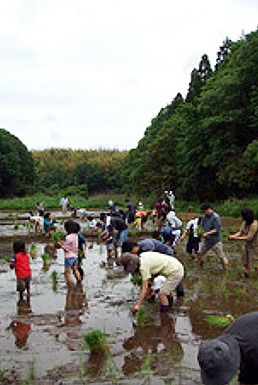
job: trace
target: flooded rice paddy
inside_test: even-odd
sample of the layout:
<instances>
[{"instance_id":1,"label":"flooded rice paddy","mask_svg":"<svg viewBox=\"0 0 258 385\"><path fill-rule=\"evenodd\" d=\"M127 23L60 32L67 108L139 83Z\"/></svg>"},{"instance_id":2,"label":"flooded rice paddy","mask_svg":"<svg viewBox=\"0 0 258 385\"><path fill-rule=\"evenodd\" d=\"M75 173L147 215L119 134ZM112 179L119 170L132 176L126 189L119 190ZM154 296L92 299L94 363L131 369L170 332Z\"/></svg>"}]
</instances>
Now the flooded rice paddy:
<instances>
[{"instance_id":1,"label":"flooded rice paddy","mask_svg":"<svg viewBox=\"0 0 258 385\"><path fill-rule=\"evenodd\" d=\"M139 287L132 284L130 276L124 276L120 266L106 267L106 250L104 244L93 243L93 248L88 249L86 259L82 260L85 275L81 286L75 285L67 288L64 277L64 256L62 250L55 250L50 240L33 244L36 246L31 262L33 276L32 277L30 302L18 301L14 271L10 270L5 258L12 256L12 240L8 240L7 230L14 233L13 226L8 229L6 227L5 238L0 241L0 384L167 384L192 385L201 384L197 358L198 346L203 339L216 337L224 330L224 327L208 323L208 315L231 315L235 318L250 311L257 311L257 277L253 272L250 279L244 278L241 264L241 243L228 243L225 239L225 250L230 261L229 273L225 277L215 257L211 254L207 256L204 267L201 269L196 260L191 260L185 252L185 243L179 246L177 254L185 266L186 275L184 282L185 296L176 300L169 314L163 315L159 312L159 302L145 303L144 312L136 316L130 312L138 297ZM97 329L104 331L108 339L108 351L101 355L91 354L83 344L83 336L90 331ZM48 265L45 267L41 256L47 250L52 256ZM236 223L227 221L227 231L235 230ZM32 243L28 235L26 244L29 251ZM17 239L21 234L14 234Z\"/></svg>"}]
</instances>

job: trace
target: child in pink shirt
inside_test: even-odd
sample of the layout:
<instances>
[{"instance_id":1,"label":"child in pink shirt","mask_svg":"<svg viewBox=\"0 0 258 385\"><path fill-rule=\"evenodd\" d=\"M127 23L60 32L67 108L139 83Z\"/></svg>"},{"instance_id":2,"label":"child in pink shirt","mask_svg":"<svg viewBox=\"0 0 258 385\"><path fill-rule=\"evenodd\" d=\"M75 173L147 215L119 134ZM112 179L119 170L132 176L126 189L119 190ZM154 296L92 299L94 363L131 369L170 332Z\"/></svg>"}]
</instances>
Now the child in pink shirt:
<instances>
[{"instance_id":1,"label":"child in pink shirt","mask_svg":"<svg viewBox=\"0 0 258 385\"><path fill-rule=\"evenodd\" d=\"M69 285L73 283L71 276L71 271L72 271L77 281L80 282L81 278L80 274L78 270L78 241L77 226L76 222L71 220L67 220L64 225L67 235L64 242L60 241L59 246L63 248L65 252L65 274L66 280Z\"/></svg>"}]
</instances>

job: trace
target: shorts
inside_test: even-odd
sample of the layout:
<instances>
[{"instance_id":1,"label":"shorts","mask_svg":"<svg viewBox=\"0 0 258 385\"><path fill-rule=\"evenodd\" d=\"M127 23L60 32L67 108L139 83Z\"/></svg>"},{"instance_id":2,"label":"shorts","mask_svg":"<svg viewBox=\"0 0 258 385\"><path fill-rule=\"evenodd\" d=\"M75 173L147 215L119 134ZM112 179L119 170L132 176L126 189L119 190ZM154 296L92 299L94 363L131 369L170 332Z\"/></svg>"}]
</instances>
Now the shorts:
<instances>
[{"instance_id":1,"label":"shorts","mask_svg":"<svg viewBox=\"0 0 258 385\"><path fill-rule=\"evenodd\" d=\"M17 291L20 292L24 292L26 290L28 291L30 285L31 277L27 277L25 278L21 278L17 279Z\"/></svg>"},{"instance_id":2,"label":"shorts","mask_svg":"<svg viewBox=\"0 0 258 385\"><path fill-rule=\"evenodd\" d=\"M167 278L160 290L160 292L161 294L170 295L176 288L183 278L184 274L184 270L183 266L180 266L180 268L167 277Z\"/></svg>"},{"instance_id":3,"label":"shorts","mask_svg":"<svg viewBox=\"0 0 258 385\"><path fill-rule=\"evenodd\" d=\"M78 258L65 258L65 268L70 268L78 266Z\"/></svg>"},{"instance_id":4,"label":"shorts","mask_svg":"<svg viewBox=\"0 0 258 385\"><path fill-rule=\"evenodd\" d=\"M205 254L206 254L207 251L212 250L213 250L217 257L219 257L221 259L225 257L223 249L223 245L222 242L217 242L217 243L213 245L209 245L203 244L199 253L201 256Z\"/></svg>"}]
</instances>

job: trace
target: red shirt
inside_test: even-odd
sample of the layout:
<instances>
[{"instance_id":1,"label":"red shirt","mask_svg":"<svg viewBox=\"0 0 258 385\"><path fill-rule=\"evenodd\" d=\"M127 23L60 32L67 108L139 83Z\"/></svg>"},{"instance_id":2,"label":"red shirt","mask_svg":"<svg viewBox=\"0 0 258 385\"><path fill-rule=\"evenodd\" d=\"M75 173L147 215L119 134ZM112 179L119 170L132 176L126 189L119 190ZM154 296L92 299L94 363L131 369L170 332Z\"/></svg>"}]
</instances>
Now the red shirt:
<instances>
[{"instance_id":1,"label":"red shirt","mask_svg":"<svg viewBox=\"0 0 258 385\"><path fill-rule=\"evenodd\" d=\"M31 275L31 270L29 262L29 254L20 252L15 255L14 256L10 266L15 266L15 271L17 278L17 279L30 277Z\"/></svg>"}]
</instances>

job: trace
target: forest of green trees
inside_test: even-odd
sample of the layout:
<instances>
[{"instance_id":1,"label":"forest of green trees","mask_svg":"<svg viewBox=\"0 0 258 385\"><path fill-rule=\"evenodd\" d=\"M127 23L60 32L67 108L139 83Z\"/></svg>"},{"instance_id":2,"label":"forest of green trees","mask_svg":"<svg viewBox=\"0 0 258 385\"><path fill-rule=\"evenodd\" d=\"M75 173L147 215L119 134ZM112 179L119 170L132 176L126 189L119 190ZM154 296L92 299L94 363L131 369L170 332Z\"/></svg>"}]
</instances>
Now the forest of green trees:
<instances>
[{"instance_id":1,"label":"forest of green trees","mask_svg":"<svg viewBox=\"0 0 258 385\"><path fill-rule=\"evenodd\" d=\"M199 67L192 70L188 92L185 98L178 92L171 103L161 109L157 116L153 118L143 137L139 142L137 148L122 152L115 150L92 150L48 149L30 153L20 141L4 129L0 129L0 196L23 195L30 191L40 189L48 193L55 193L60 190L79 191L86 195L97 192L116 191L157 197L166 189L173 189L180 198L188 200L206 200L213 201L233 197L257 195L258 181L257 177L258 165L258 31L254 31L233 42L226 38L219 50L215 67L212 69L207 54L201 57Z\"/></svg>"}]
</instances>

